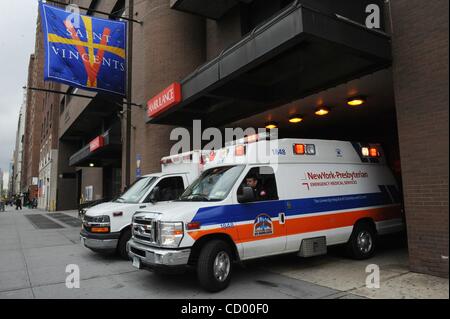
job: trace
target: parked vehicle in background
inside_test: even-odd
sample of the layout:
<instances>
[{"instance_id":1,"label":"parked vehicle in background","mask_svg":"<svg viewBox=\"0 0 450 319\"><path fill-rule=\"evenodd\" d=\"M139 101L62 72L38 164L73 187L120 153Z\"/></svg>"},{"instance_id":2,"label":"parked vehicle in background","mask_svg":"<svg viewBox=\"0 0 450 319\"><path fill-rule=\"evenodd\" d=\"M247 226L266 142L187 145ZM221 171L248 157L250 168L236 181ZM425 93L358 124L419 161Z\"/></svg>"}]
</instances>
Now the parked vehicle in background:
<instances>
[{"instance_id":1,"label":"parked vehicle in background","mask_svg":"<svg viewBox=\"0 0 450 319\"><path fill-rule=\"evenodd\" d=\"M129 258L126 249L126 244L131 237L131 223L133 214L138 210L147 208L154 209L163 202L168 202L174 200L180 196L188 185L194 181L200 174L202 170L201 155L200 150L187 153L165 157L161 161L162 172L158 173L150 174L139 179L126 191L118 198L113 201L90 207L80 213L80 217L83 225L80 235L83 245L95 252L106 253L116 252L124 258Z\"/></svg>"},{"instance_id":2,"label":"parked vehicle in background","mask_svg":"<svg viewBox=\"0 0 450 319\"><path fill-rule=\"evenodd\" d=\"M218 151L205 166L205 171L176 201L140 210L133 217L132 238L128 243L129 253L135 267L153 270L182 270L188 267L195 268L201 286L212 292L225 289L230 281L234 263L279 254L294 253L302 257L326 254L328 246L346 244L348 253L355 259L364 259L373 256L377 243L377 236L403 230L401 196L395 178L386 164L382 148L378 144L356 143L341 141L286 139L267 141L252 137ZM271 154L262 161L256 154Z\"/></svg>"}]
</instances>

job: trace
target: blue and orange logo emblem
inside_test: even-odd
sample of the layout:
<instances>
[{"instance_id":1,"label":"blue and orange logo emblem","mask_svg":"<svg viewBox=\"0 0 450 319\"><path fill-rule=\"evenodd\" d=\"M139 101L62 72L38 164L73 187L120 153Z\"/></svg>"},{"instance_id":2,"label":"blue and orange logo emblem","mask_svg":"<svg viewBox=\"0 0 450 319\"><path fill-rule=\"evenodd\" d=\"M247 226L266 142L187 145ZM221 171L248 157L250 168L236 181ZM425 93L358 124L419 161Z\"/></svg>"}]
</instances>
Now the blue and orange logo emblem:
<instances>
[{"instance_id":1,"label":"blue and orange logo emblem","mask_svg":"<svg viewBox=\"0 0 450 319\"><path fill-rule=\"evenodd\" d=\"M254 222L254 236L258 236L269 235L273 234L273 223L270 216L266 214L261 214L256 217L256 218Z\"/></svg>"}]
</instances>

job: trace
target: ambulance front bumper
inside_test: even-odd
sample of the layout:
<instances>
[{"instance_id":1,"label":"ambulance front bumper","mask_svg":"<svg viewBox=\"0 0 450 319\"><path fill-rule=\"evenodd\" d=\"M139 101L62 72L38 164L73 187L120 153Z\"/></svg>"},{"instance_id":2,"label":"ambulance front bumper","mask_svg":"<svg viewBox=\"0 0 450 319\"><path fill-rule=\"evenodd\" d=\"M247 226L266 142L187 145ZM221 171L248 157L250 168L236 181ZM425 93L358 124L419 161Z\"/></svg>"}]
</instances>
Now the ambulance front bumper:
<instances>
[{"instance_id":1,"label":"ambulance front bumper","mask_svg":"<svg viewBox=\"0 0 450 319\"><path fill-rule=\"evenodd\" d=\"M120 235L120 232L115 233L101 234L96 234L90 233L83 229L80 233L80 239L82 243L85 247L90 249L96 252L106 252L104 253L114 252L117 248L118 243Z\"/></svg>"},{"instance_id":2,"label":"ambulance front bumper","mask_svg":"<svg viewBox=\"0 0 450 319\"><path fill-rule=\"evenodd\" d=\"M151 247L141 244L132 239L127 244L127 250L130 257L133 261L133 266L140 268L146 268L150 270L156 269L167 270L180 270L187 267L191 251L191 249L185 249L177 250Z\"/></svg>"}]
</instances>

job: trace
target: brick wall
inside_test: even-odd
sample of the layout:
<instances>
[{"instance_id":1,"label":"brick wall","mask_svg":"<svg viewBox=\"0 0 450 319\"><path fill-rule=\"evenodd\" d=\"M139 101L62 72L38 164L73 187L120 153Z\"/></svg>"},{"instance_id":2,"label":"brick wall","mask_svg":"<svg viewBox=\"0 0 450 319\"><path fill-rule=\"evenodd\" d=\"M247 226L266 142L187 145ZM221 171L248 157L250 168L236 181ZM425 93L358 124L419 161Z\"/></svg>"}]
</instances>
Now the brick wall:
<instances>
[{"instance_id":1,"label":"brick wall","mask_svg":"<svg viewBox=\"0 0 450 319\"><path fill-rule=\"evenodd\" d=\"M134 24L133 59L133 102L139 103L146 106L148 100L175 81L179 81L192 72L205 61L205 20L195 16L170 9L169 1L163 0L155 0L153 1L135 1L135 18L144 21L144 25ZM131 182L135 179L137 154L141 155L142 159L141 169L143 174L160 171L160 158L169 154L172 143L169 138L172 127L164 125L154 125L146 124L146 110L132 107L131 157ZM125 142L124 142L122 163L125 163ZM125 165L122 165L123 169L122 175L124 185Z\"/></svg>"},{"instance_id":2,"label":"brick wall","mask_svg":"<svg viewBox=\"0 0 450 319\"><path fill-rule=\"evenodd\" d=\"M24 171L24 177L23 182L24 190L30 189L30 198L35 198L36 187L31 187L33 177L39 177L39 158L40 152L44 102L45 98L44 93L37 91L28 91L27 100L27 116L25 128L25 137L24 150L25 154L23 167ZM36 38L35 53L30 59L30 63L28 73L28 87L44 88L43 71L43 40L41 30L41 20L39 16L36 31Z\"/></svg>"},{"instance_id":3,"label":"brick wall","mask_svg":"<svg viewBox=\"0 0 450 319\"><path fill-rule=\"evenodd\" d=\"M22 171L21 180L21 191L26 190L27 186L28 166L30 155L30 136L29 132L31 125L31 102L32 92L28 91L26 99L25 119L24 130L23 153ZM33 78L32 78L34 67L34 61L35 57L33 53L29 60L28 70L27 85L29 87L33 85Z\"/></svg>"},{"instance_id":4,"label":"brick wall","mask_svg":"<svg viewBox=\"0 0 450 319\"><path fill-rule=\"evenodd\" d=\"M76 176L76 172L75 168L69 166L69 159L71 155L75 153L79 149L71 143L60 140L58 142L58 163L57 161L58 173L57 180L56 210L67 210L74 209L78 206L79 202L78 193L78 186Z\"/></svg>"},{"instance_id":5,"label":"brick wall","mask_svg":"<svg viewBox=\"0 0 450 319\"><path fill-rule=\"evenodd\" d=\"M448 18L449 2L445 0L426 1L414 0L393 0L391 6L393 29L394 80L404 191L411 270L447 277L449 269L448 260L441 256L448 256L448 233L449 219L448 197L449 147L448 114L449 103L448 94Z\"/></svg>"}]
</instances>

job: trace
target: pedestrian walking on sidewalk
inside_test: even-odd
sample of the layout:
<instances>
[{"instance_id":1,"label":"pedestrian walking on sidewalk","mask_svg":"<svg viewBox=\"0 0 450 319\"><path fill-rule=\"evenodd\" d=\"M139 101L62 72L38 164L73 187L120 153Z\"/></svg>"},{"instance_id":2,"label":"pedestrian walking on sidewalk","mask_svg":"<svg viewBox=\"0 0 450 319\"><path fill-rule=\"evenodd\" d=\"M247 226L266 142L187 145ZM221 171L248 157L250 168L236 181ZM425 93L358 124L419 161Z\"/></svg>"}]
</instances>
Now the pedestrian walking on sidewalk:
<instances>
[{"instance_id":1,"label":"pedestrian walking on sidewalk","mask_svg":"<svg viewBox=\"0 0 450 319\"><path fill-rule=\"evenodd\" d=\"M22 201L20 197L17 197L16 202L16 210L19 210L19 207L21 211L22 209Z\"/></svg>"},{"instance_id":2,"label":"pedestrian walking on sidewalk","mask_svg":"<svg viewBox=\"0 0 450 319\"><path fill-rule=\"evenodd\" d=\"M35 197L32 201L31 206L32 209L36 209L38 205L38 202L36 198Z\"/></svg>"}]
</instances>

